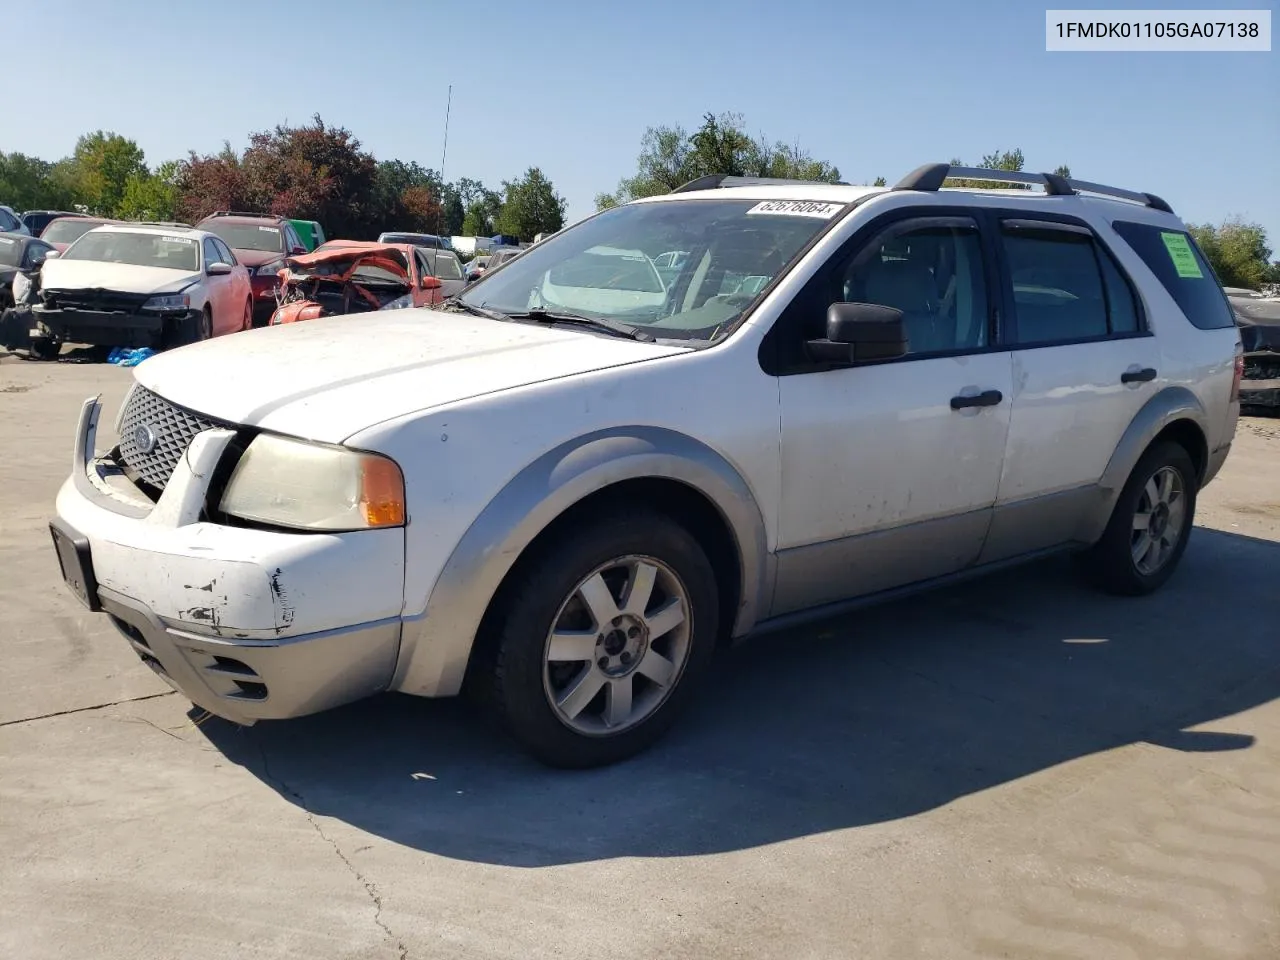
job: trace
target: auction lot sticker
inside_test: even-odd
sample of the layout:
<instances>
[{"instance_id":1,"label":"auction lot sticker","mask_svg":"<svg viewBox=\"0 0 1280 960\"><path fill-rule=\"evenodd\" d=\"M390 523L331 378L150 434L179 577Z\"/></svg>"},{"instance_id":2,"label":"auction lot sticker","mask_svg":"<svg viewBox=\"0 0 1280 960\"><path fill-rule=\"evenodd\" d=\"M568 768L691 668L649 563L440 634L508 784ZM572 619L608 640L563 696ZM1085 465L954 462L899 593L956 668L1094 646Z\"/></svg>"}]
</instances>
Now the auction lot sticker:
<instances>
[{"instance_id":1,"label":"auction lot sticker","mask_svg":"<svg viewBox=\"0 0 1280 960\"><path fill-rule=\"evenodd\" d=\"M748 215L778 215L814 217L824 219L829 219L842 209L844 204L812 201L773 200L761 202L747 211Z\"/></svg>"},{"instance_id":2,"label":"auction lot sticker","mask_svg":"<svg viewBox=\"0 0 1280 960\"><path fill-rule=\"evenodd\" d=\"M1272 11L1268 9L1237 10L1046 10L1046 51L1069 52L1270 52Z\"/></svg>"},{"instance_id":3,"label":"auction lot sticker","mask_svg":"<svg viewBox=\"0 0 1280 960\"><path fill-rule=\"evenodd\" d=\"M1181 233L1162 232L1161 236L1179 277L1198 279L1203 278L1203 274L1197 261L1194 253L1186 237Z\"/></svg>"}]
</instances>

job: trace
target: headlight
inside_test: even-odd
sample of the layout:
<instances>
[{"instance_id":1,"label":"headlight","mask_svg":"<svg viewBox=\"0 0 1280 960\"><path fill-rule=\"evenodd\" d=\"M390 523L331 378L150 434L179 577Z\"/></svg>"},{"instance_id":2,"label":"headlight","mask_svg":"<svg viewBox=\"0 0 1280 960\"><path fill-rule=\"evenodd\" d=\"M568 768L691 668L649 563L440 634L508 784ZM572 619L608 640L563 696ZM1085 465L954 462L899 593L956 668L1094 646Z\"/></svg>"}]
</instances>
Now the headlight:
<instances>
[{"instance_id":1,"label":"headlight","mask_svg":"<svg viewBox=\"0 0 1280 960\"><path fill-rule=\"evenodd\" d=\"M254 272L255 276L275 276L280 270L284 268L284 260L277 260L262 265L256 268Z\"/></svg>"},{"instance_id":2,"label":"headlight","mask_svg":"<svg viewBox=\"0 0 1280 960\"><path fill-rule=\"evenodd\" d=\"M142 309L153 311L174 311L185 310L190 307L190 296L183 294L153 296L144 303Z\"/></svg>"},{"instance_id":3,"label":"headlight","mask_svg":"<svg viewBox=\"0 0 1280 960\"><path fill-rule=\"evenodd\" d=\"M412 294L408 294L384 304L381 309L386 310L391 309L410 308L414 306Z\"/></svg>"},{"instance_id":4,"label":"headlight","mask_svg":"<svg viewBox=\"0 0 1280 960\"><path fill-rule=\"evenodd\" d=\"M13 300L15 305L20 305L24 304L31 289L31 283L25 274L19 272L14 275L12 286L12 292Z\"/></svg>"},{"instance_id":5,"label":"headlight","mask_svg":"<svg viewBox=\"0 0 1280 960\"><path fill-rule=\"evenodd\" d=\"M318 531L343 531L404 525L406 516L404 482L400 467L391 459L375 454L295 440L263 433L255 438L241 457L225 489L219 508L228 515L277 526Z\"/></svg>"}]
</instances>

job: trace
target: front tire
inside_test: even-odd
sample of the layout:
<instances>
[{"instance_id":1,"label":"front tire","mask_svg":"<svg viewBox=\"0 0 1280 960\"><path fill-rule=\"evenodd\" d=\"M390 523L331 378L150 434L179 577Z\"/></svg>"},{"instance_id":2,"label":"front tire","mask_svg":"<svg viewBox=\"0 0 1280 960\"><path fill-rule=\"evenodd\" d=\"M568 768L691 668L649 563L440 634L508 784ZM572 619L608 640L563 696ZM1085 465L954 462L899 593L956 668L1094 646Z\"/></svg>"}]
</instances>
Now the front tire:
<instances>
[{"instance_id":1,"label":"front tire","mask_svg":"<svg viewBox=\"0 0 1280 960\"><path fill-rule=\"evenodd\" d=\"M1162 586L1174 572L1186 548L1193 526L1198 487L1196 471L1190 456L1181 444L1165 441L1150 448L1139 461L1118 498L1106 530L1098 543L1080 556L1081 569L1093 583L1110 593L1133 596L1148 594Z\"/></svg>"},{"instance_id":2,"label":"front tire","mask_svg":"<svg viewBox=\"0 0 1280 960\"><path fill-rule=\"evenodd\" d=\"M703 550L689 532L661 513L640 509L625 513L597 514L528 557L502 597L488 642L493 652L489 667L490 701L507 729L539 760L557 768L587 768L618 762L645 749L663 735L692 696L713 655L718 627L718 592L714 572Z\"/></svg>"},{"instance_id":3,"label":"front tire","mask_svg":"<svg viewBox=\"0 0 1280 960\"><path fill-rule=\"evenodd\" d=\"M212 316L207 306L197 314L188 313L167 322L161 337L161 349L165 350L179 347L212 338Z\"/></svg>"}]
</instances>

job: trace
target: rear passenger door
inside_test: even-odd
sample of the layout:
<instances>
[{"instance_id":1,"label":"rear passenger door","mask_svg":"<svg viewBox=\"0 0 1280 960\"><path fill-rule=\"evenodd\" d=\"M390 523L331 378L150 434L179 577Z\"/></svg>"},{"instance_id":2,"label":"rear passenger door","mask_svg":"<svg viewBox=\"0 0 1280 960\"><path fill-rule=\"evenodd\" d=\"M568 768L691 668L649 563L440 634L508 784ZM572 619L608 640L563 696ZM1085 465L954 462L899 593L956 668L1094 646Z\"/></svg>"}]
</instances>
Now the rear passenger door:
<instances>
[{"instance_id":1,"label":"rear passenger door","mask_svg":"<svg viewBox=\"0 0 1280 960\"><path fill-rule=\"evenodd\" d=\"M997 218L1003 296L1012 351L1014 394L999 494L982 561L993 561L1070 541L1087 510L1097 502L1097 485L1119 441L1138 411L1161 388L1160 357L1156 338L1149 332L1140 297L1112 254L1084 221L1065 216L1019 214Z\"/></svg>"}]
</instances>

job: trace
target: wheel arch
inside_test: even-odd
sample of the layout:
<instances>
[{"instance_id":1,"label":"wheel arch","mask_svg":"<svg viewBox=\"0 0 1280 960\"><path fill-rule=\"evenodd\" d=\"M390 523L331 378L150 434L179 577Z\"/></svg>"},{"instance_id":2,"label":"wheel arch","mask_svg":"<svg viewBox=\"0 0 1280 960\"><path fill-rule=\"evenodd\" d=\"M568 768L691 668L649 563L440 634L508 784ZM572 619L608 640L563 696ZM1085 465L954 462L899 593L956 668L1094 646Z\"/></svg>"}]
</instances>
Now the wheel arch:
<instances>
[{"instance_id":1,"label":"wheel arch","mask_svg":"<svg viewBox=\"0 0 1280 960\"><path fill-rule=\"evenodd\" d=\"M1117 445L1099 483L1103 496L1100 508L1088 521L1082 540L1090 544L1101 538L1119 496L1139 460L1156 443L1171 439L1186 448L1196 468L1198 482L1203 480L1209 465L1208 430L1208 415L1203 405L1193 392L1182 386L1171 386L1152 397L1135 415Z\"/></svg>"},{"instance_id":2,"label":"wheel arch","mask_svg":"<svg viewBox=\"0 0 1280 960\"><path fill-rule=\"evenodd\" d=\"M552 449L522 470L492 499L456 545L427 596L423 615L407 619L393 689L425 695L446 696L459 692L481 623L517 565L535 546L592 510L641 498L688 524L707 550L719 582L732 584L721 610L725 636L739 636L755 625L769 577L763 513L742 474L724 456L685 434L657 427L631 427L591 434Z\"/></svg>"}]
</instances>

